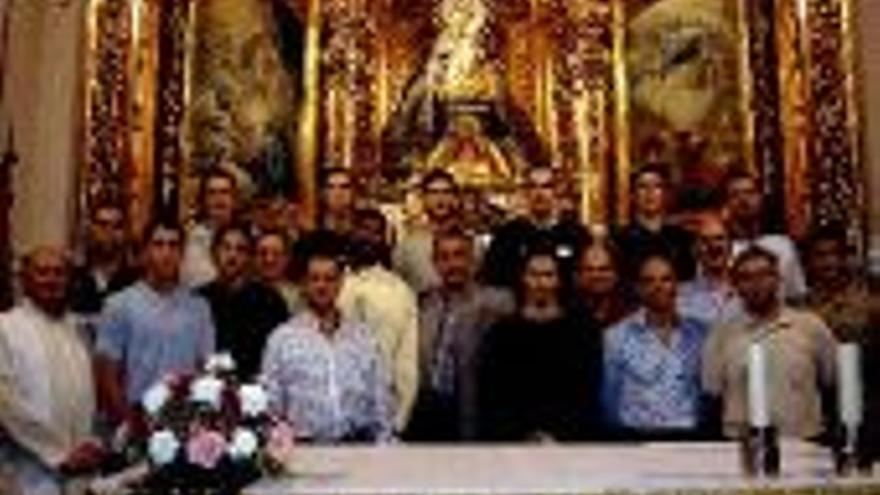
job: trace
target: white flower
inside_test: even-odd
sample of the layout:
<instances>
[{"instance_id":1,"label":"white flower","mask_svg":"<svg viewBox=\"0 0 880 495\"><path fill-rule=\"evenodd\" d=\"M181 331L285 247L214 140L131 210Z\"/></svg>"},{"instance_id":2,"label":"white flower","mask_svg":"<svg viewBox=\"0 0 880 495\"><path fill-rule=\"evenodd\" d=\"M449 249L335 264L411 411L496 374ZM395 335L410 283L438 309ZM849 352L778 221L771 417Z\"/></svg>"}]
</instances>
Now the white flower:
<instances>
[{"instance_id":1,"label":"white flower","mask_svg":"<svg viewBox=\"0 0 880 495\"><path fill-rule=\"evenodd\" d=\"M152 434L149 440L148 451L151 461L158 466L164 465L172 462L176 456L181 445L172 431L166 429L158 431Z\"/></svg>"},{"instance_id":2,"label":"white flower","mask_svg":"<svg viewBox=\"0 0 880 495\"><path fill-rule=\"evenodd\" d=\"M255 417L265 412L268 407L268 396L263 387L259 385L249 384L251 385L242 385L239 390L239 397L241 405L241 409L243 414L248 417Z\"/></svg>"},{"instance_id":3,"label":"white flower","mask_svg":"<svg viewBox=\"0 0 880 495\"><path fill-rule=\"evenodd\" d=\"M168 386L164 382L159 382L148 389L142 399L142 404L146 412L151 416L156 416L171 396L171 392Z\"/></svg>"},{"instance_id":4,"label":"white flower","mask_svg":"<svg viewBox=\"0 0 880 495\"><path fill-rule=\"evenodd\" d=\"M192 401L206 404L216 409L220 406L221 395L224 385L223 381L213 376L210 375L199 378L191 384L190 392Z\"/></svg>"},{"instance_id":5,"label":"white flower","mask_svg":"<svg viewBox=\"0 0 880 495\"><path fill-rule=\"evenodd\" d=\"M231 354L227 352L215 354L209 357L206 363L205 368L207 372L212 373L231 372L235 370L236 366Z\"/></svg>"},{"instance_id":6,"label":"white flower","mask_svg":"<svg viewBox=\"0 0 880 495\"><path fill-rule=\"evenodd\" d=\"M243 428L237 428L233 433L232 440L228 449L229 455L234 459L246 459L252 457L256 452L259 446L257 436L251 430Z\"/></svg>"}]
</instances>

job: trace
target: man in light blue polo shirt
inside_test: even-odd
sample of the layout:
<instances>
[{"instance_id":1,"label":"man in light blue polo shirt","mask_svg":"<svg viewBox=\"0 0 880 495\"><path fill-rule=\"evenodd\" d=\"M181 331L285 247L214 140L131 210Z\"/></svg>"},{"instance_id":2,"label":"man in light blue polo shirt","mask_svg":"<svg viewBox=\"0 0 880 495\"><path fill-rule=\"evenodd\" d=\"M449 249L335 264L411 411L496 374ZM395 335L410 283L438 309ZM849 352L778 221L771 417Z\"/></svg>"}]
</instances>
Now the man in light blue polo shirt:
<instances>
[{"instance_id":1,"label":"man in light blue polo shirt","mask_svg":"<svg viewBox=\"0 0 880 495\"><path fill-rule=\"evenodd\" d=\"M193 372L214 351L215 331L209 307L205 301L192 293L180 283L179 277L184 237L181 227L173 222L159 220L146 228L144 235L143 263L144 273L140 281L109 299L102 313L97 333L98 388L103 408L113 423L117 423L129 417L131 405L137 403L148 388L167 374Z\"/></svg>"}]
</instances>

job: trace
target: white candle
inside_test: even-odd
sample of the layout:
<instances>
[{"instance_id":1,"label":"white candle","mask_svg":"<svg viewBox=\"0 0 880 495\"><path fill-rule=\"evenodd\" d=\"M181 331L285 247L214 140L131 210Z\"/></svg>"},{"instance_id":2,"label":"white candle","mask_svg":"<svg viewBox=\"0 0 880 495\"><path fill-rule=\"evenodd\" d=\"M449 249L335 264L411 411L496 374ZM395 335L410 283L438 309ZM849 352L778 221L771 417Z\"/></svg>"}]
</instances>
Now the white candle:
<instances>
[{"instance_id":1,"label":"white candle","mask_svg":"<svg viewBox=\"0 0 880 495\"><path fill-rule=\"evenodd\" d=\"M863 392L861 374L861 352L857 343L842 343L837 348L838 401L839 416L841 423L849 427L855 428L861 425L863 417Z\"/></svg>"},{"instance_id":2,"label":"white candle","mask_svg":"<svg viewBox=\"0 0 880 495\"><path fill-rule=\"evenodd\" d=\"M754 342L749 346L748 363L748 398L750 427L765 428L770 426L770 410L769 406L767 352L766 345L762 342Z\"/></svg>"}]
</instances>

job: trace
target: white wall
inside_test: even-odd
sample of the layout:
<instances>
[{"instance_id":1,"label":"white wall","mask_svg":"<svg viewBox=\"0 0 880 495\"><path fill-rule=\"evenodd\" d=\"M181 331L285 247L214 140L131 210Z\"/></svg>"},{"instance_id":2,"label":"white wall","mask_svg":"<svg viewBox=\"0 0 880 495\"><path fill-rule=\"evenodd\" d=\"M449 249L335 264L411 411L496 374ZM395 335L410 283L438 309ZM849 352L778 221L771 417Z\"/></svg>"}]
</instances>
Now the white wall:
<instances>
[{"instance_id":1,"label":"white wall","mask_svg":"<svg viewBox=\"0 0 880 495\"><path fill-rule=\"evenodd\" d=\"M12 213L12 233L17 253L41 243L63 243L69 240L76 202L76 177L81 154L80 126L82 121L82 94L80 74L86 0L15 0L14 5L5 73L6 95L0 114L0 150L5 150L7 133L10 125L14 125L16 146L20 161L14 172L15 202ZM13 2L9 0L0 0L0 10Z\"/></svg>"}]
</instances>

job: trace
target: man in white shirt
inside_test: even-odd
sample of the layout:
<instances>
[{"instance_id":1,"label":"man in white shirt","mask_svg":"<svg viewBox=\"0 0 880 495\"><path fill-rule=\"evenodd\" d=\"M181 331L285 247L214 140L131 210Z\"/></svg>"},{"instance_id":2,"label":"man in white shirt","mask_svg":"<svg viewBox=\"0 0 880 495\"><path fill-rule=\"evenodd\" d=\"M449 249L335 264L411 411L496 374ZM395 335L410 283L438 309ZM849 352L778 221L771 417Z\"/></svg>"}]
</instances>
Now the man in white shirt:
<instances>
[{"instance_id":1,"label":"man in white shirt","mask_svg":"<svg viewBox=\"0 0 880 495\"><path fill-rule=\"evenodd\" d=\"M303 440L321 443L354 442L385 442L393 438L391 400L388 379L373 333L364 323L347 318L340 312L336 303L342 281L343 274L340 260L332 255L319 252L311 255L306 262L305 289L306 309L272 333L263 356L262 374L273 408L286 415L297 429L297 435Z\"/></svg>"},{"instance_id":2,"label":"man in white shirt","mask_svg":"<svg viewBox=\"0 0 880 495\"><path fill-rule=\"evenodd\" d=\"M7 495L56 495L82 492L73 480L64 479L66 474L94 468L100 460L101 447L91 436L91 431L95 402L91 362L68 308L67 290L68 286L69 263L64 251L55 247L40 247L29 253L23 260L22 284L25 296L24 301L10 311L0 315L0 493Z\"/></svg>"},{"instance_id":3,"label":"man in white shirt","mask_svg":"<svg viewBox=\"0 0 880 495\"><path fill-rule=\"evenodd\" d=\"M699 319L711 327L731 319L742 314L742 305L730 278L731 250L731 241L726 227L722 219L716 215L708 215L703 217L697 229L694 249L697 262L697 273L693 280L681 284L678 293L678 306L680 313Z\"/></svg>"},{"instance_id":4,"label":"man in white shirt","mask_svg":"<svg viewBox=\"0 0 880 495\"><path fill-rule=\"evenodd\" d=\"M422 178L421 189L421 197L426 218L426 223L413 226L402 233L393 253L394 270L418 293L440 285L440 278L433 263L432 250L436 234L449 231L460 224L458 187L453 176L444 170L436 169L429 172Z\"/></svg>"},{"instance_id":5,"label":"man in white shirt","mask_svg":"<svg viewBox=\"0 0 880 495\"><path fill-rule=\"evenodd\" d=\"M238 189L235 176L219 168L207 173L202 180L200 192L200 215L199 222L192 226L187 233L181 268L181 280L189 287L197 287L213 281L217 274L212 253L213 236L217 231L233 222L237 206Z\"/></svg>"},{"instance_id":6,"label":"man in white shirt","mask_svg":"<svg viewBox=\"0 0 880 495\"><path fill-rule=\"evenodd\" d=\"M734 258L751 245L757 245L773 253L778 259L780 274L782 279L781 293L787 302L800 302L806 297L807 291L806 279L795 244L790 237L784 234L767 233L763 228L763 206L759 183L756 177L747 173L735 173L727 178L725 185L726 210L728 226L733 240L732 253Z\"/></svg>"},{"instance_id":7,"label":"man in white shirt","mask_svg":"<svg viewBox=\"0 0 880 495\"><path fill-rule=\"evenodd\" d=\"M356 211L352 239L352 269L346 274L338 302L345 317L364 322L375 333L385 366L390 372L395 404L395 427L399 433L407 426L418 388L418 309L416 295L402 279L383 265L383 261L388 259L388 248L384 238L387 225L385 218L378 210L365 209Z\"/></svg>"}]
</instances>

